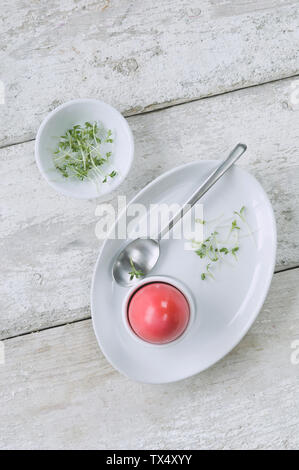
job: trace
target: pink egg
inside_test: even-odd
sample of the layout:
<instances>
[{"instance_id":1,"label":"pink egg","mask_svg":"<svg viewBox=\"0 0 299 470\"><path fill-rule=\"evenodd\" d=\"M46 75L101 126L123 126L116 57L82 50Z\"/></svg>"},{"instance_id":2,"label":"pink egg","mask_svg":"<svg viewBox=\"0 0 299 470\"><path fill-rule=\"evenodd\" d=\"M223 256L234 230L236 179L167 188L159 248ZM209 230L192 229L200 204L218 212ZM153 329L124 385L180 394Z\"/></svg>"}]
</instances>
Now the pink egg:
<instances>
[{"instance_id":1,"label":"pink egg","mask_svg":"<svg viewBox=\"0 0 299 470\"><path fill-rule=\"evenodd\" d=\"M153 282L143 286L135 292L130 300L128 308L128 320L133 331L142 339L148 342L158 344L164 344L172 341L178 338L185 330L188 324L190 315L190 310L188 302L186 298L179 289L169 284L161 282Z\"/></svg>"}]
</instances>

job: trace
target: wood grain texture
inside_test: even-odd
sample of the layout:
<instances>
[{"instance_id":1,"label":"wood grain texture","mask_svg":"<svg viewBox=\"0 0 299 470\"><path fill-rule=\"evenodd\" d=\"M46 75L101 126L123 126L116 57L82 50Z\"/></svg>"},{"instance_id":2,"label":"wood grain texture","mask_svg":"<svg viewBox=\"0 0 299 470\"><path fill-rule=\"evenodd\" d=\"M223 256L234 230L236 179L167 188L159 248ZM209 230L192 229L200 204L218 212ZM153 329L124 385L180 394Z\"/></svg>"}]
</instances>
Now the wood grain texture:
<instances>
[{"instance_id":1,"label":"wood grain texture","mask_svg":"<svg viewBox=\"0 0 299 470\"><path fill-rule=\"evenodd\" d=\"M89 292L93 268L101 242L95 237L95 227L99 218L94 214L99 201L82 201L69 199L54 192L40 176L34 160L34 143L30 142L0 150L0 173L1 177L0 194L1 232L0 247L2 266L0 277L0 339L89 317ZM130 198L157 176L178 165L200 159L215 159L223 157L238 141L248 142L249 149L239 164L252 172L264 186L273 204L277 220L278 236L277 270L299 265L299 162L298 153L299 131L299 110L293 107L290 98L293 80L284 81L239 91L163 110L129 118L136 142L136 160L131 173L118 192ZM116 207L116 193L106 199Z\"/></svg>"},{"instance_id":2,"label":"wood grain texture","mask_svg":"<svg viewBox=\"0 0 299 470\"><path fill-rule=\"evenodd\" d=\"M299 298L298 294L299 268L281 273L275 274L270 293L262 311L248 334L235 350L209 370L182 382L157 386L134 383L113 370L99 350L89 320L5 341L6 363L0 367L0 449L36 449L219 449L296 449L299 445L299 422L298 407L299 365L291 365L291 355L295 351L290 347L294 340L299 340Z\"/></svg>"},{"instance_id":3,"label":"wood grain texture","mask_svg":"<svg viewBox=\"0 0 299 470\"><path fill-rule=\"evenodd\" d=\"M295 75L299 69L298 49L299 45L298 25L299 17L299 8L297 0L192 0L166 0L160 2L129 0L70 0L62 2L58 0L33 1L29 0L2 0L0 28L0 80L5 84L5 104L0 104L0 146L32 139L40 123L47 113L61 103L73 98L86 97L100 98L114 105L127 115L245 87Z\"/></svg>"}]
</instances>

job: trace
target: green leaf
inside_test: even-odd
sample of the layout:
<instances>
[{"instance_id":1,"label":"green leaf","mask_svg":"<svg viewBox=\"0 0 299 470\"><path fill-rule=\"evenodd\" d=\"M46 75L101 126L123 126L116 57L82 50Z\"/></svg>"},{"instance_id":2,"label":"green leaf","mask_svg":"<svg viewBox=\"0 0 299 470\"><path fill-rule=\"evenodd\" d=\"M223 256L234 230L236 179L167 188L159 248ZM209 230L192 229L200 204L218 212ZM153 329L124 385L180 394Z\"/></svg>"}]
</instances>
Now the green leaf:
<instances>
[{"instance_id":1,"label":"green leaf","mask_svg":"<svg viewBox=\"0 0 299 470\"><path fill-rule=\"evenodd\" d=\"M107 164L108 159L112 154L112 152L106 152L106 158L101 157L101 139L98 134L99 130L99 126L97 122L90 122L86 121L83 126L76 124L72 128L67 130L64 135L61 136L57 146L53 153L53 157L56 169L65 177L74 177L80 180L90 177L89 172L99 166ZM108 175L104 177L103 182L107 182L108 176L112 178L118 173L113 169ZM105 131L108 139L112 140L112 130ZM94 171L92 175L100 174Z\"/></svg>"},{"instance_id":2,"label":"green leaf","mask_svg":"<svg viewBox=\"0 0 299 470\"><path fill-rule=\"evenodd\" d=\"M130 280L132 280L135 276L137 279L144 276L144 273L140 270L138 270L136 269L133 261L131 257L130 260L130 264L132 268L132 272L131 270L128 274L130 275Z\"/></svg>"}]
</instances>

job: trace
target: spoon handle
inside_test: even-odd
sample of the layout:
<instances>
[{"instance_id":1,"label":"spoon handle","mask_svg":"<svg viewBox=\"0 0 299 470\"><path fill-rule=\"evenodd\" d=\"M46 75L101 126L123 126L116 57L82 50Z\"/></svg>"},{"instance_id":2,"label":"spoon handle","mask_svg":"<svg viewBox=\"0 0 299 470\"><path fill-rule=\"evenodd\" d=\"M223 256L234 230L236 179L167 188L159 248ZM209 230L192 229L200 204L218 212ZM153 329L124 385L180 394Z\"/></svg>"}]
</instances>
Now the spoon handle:
<instances>
[{"instance_id":1,"label":"spoon handle","mask_svg":"<svg viewBox=\"0 0 299 470\"><path fill-rule=\"evenodd\" d=\"M224 174L241 156L245 152L247 148L246 144L239 143L231 152L227 158L227 159L222 162L193 194L185 204L180 210L170 221L167 226L162 229L157 237L158 240L162 239L173 227L196 203Z\"/></svg>"}]
</instances>

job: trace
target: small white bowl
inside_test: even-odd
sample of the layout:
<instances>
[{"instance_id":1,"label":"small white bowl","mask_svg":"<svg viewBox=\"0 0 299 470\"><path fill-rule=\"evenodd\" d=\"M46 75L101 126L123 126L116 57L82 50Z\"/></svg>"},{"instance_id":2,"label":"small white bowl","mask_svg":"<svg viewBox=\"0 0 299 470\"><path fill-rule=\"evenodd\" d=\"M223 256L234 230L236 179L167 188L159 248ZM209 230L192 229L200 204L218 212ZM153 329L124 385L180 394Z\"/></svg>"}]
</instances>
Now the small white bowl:
<instances>
[{"instance_id":1,"label":"small white bowl","mask_svg":"<svg viewBox=\"0 0 299 470\"><path fill-rule=\"evenodd\" d=\"M89 199L99 197L107 194L116 189L123 181L126 177L132 165L134 153L134 142L132 133L126 119L113 107L99 100L89 99L78 99L66 103L58 107L49 114L42 123L37 134L35 146L35 156L38 167L42 175L51 186L59 192L67 196L83 199ZM113 133L114 141L111 159L111 171L115 169L117 172L117 176L106 183L100 183L99 188L90 180L81 181L71 178L64 178L55 167L53 157L53 153L56 149L61 136L69 129L78 124L83 125L87 121L92 122L96 121L102 123L106 129L111 129Z\"/></svg>"}]
</instances>

